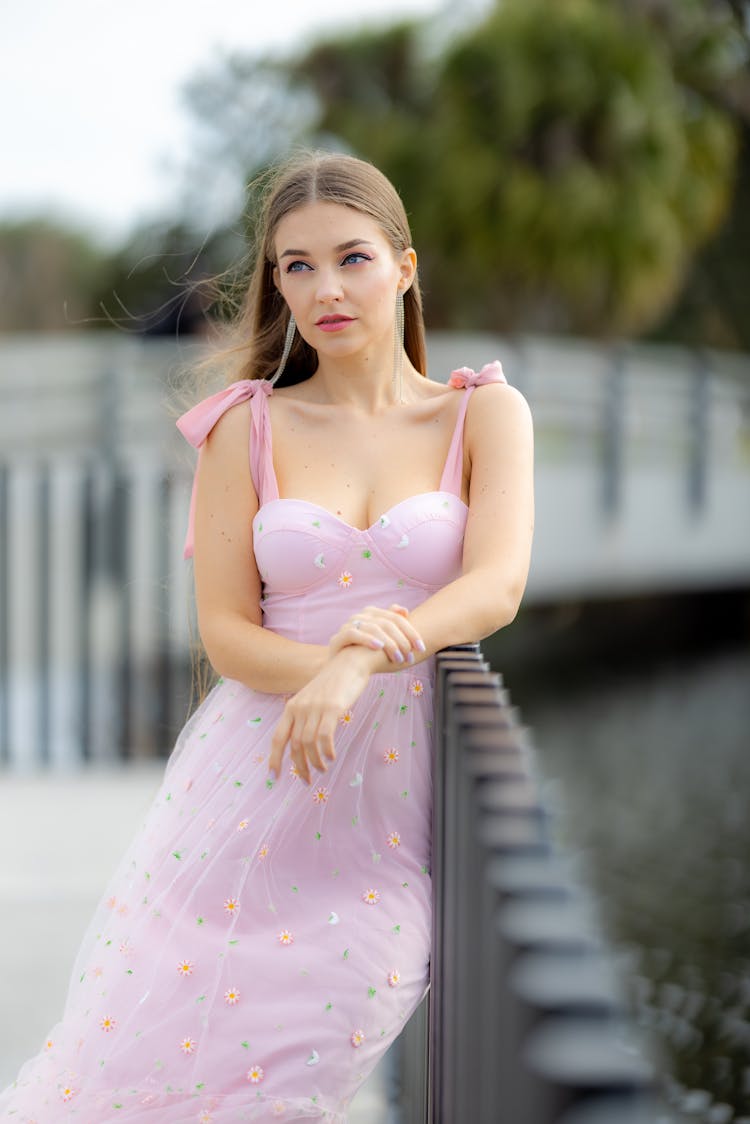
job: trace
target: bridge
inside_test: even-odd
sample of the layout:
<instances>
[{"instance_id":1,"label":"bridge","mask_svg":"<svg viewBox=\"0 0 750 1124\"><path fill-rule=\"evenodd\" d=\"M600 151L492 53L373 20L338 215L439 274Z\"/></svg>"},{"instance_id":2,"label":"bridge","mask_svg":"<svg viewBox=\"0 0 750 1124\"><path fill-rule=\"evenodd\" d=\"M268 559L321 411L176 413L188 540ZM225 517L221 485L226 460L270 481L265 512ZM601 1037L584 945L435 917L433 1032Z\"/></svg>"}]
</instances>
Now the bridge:
<instances>
[{"instance_id":1,"label":"bridge","mask_svg":"<svg viewBox=\"0 0 750 1124\"><path fill-rule=\"evenodd\" d=\"M145 340L120 333L4 338L0 348L0 761L19 768L165 752L186 714L191 636L189 572L181 557L193 460L172 425L182 406L173 389L177 371L195 360L196 346ZM532 564L526 599L527 605L671 591L746 588L750 585L750 357L638 345L606 348L571 340L528 338L510 342L493 337L432 334L429 340L430 371L446 379L452 368L501 358L509 379L527 395L535 418L537 518Z\"/></svg>"}]
</instances>

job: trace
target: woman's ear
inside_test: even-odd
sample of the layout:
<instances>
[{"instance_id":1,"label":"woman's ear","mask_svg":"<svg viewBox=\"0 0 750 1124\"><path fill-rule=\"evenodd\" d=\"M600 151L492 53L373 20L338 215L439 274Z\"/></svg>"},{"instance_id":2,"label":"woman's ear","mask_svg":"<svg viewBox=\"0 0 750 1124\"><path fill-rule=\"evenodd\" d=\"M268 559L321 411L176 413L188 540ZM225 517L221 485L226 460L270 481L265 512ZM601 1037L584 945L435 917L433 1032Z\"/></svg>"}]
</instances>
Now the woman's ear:
<instances>
[{"instance_id":1,"label":"woman's ear","mask_svg":"<svg viewBox=\"0 0 750 1124\"><path fill-rule=\"evenodd\" d=\"M400 265L401 281L399 287L402 292L406 292L413 282L417 271L417 256L415 251L412 247L408 247L401 256Z\"/></svg>"},{"instance_id":2,"label":"woman's ear","mask_svg":"<svg viewBox=\"0 0 750 1124\"><path fill-rule=\"evenodd\" d=\"M278 265L273 265L272 276L273 282L278 291L281 292L279 281L280 281L280 274Z\"/></svg>"}]
</instances>

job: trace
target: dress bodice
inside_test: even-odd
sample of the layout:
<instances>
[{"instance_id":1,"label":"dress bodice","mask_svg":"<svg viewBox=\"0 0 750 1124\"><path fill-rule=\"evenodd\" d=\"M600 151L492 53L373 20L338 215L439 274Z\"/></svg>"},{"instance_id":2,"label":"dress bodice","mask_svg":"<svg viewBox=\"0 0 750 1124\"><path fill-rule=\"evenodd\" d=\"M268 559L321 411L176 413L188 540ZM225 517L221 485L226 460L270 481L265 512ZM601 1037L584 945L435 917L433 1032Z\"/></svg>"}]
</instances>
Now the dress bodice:
<instances>
[{"instance_id":1,"label":"dress bodice","mask_svg":"<svg viewBox=\"0 0 750 1124\"><path fill-rule=\"evenodd\" d=\"M451 374L450 386L465 389L438 489L410 496L389 508L367 529L354 528L329 510L310 501L280 497L273 463L268 401L272 388L265 380L243 380L201 402L177 422L185 438L200 449L211 429L226 410L249 397L251 404L250 467L260 506L253 520L253 549L263 585L262 602L264 625L281 634L312 643L326 643L345 617L366 604L401 604L410 609L461 574L463 538L469 509L460 497L463 460L463 429L468 400L474 387L489 382L505 382L500 364L495 362L476 373L465 367ZM187 557L192 554L193 503L185 551Z\"/></svg>"}]
</instances>

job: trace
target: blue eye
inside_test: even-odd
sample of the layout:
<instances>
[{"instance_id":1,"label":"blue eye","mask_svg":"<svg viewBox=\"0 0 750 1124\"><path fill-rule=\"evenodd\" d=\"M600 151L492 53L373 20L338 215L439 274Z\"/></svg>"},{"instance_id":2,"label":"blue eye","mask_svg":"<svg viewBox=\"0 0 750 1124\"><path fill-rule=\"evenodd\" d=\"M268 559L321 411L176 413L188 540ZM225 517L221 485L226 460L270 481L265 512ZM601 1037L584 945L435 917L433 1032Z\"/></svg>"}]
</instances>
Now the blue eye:
<instances>
[{"instance_id":1,"label":"blue eye","mask_svg":"<svg viewBox=\"0 0 750 1124\"><path fill-rule=\"evenodd\" d=\"M310 268L306 263L296 259L288 264L285 271L286 273L297 272Z\"/></svg>"},{"instance_id":2,"label":"blue eye","mask_svg":"<svg viewBox=\"0 0 750 1124\"><path fill-rule=\"evenodd\" d=\"M342 264L346 264L353 259L358 259L366 261L373 260L362 252L352 252L345 257Z\"/></svg>"}]
</instances>

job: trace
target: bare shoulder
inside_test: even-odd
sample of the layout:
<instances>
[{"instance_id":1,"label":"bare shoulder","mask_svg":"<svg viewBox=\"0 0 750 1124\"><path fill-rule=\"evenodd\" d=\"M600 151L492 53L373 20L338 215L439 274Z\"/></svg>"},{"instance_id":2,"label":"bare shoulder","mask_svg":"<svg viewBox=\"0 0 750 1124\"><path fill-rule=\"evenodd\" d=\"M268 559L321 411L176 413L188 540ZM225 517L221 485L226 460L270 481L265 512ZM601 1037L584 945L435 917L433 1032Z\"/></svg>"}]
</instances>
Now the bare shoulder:
<instances>
[{"instance_id":1,"label":"bare shoulder","mask_svg":"<svg viewBox=\"0 0 750 1124\"><path fill-rule=\"evenodd\" d=\"M499 432L509 436L515 434L521 439L532 432L532 420L530 408L523 394L512 385L501 383L489 383L475 388L467 409L466 424L467 437L470 441L474 437L479 440L496 438Z\"/></svg>"},{"instance_id":2,"label":"bare shoulder","mask_svg":"<svg viewBox=\"0 0 750 1124\"><path fill-rule=\"evenodd\" d=\"M230 458L241 453L246 459L250 435L251 414L250 401L246 400L230 407L218 420L209 433L206 443L206 449L211 451L212 457Z\"/></svg>"}]
</instances>

